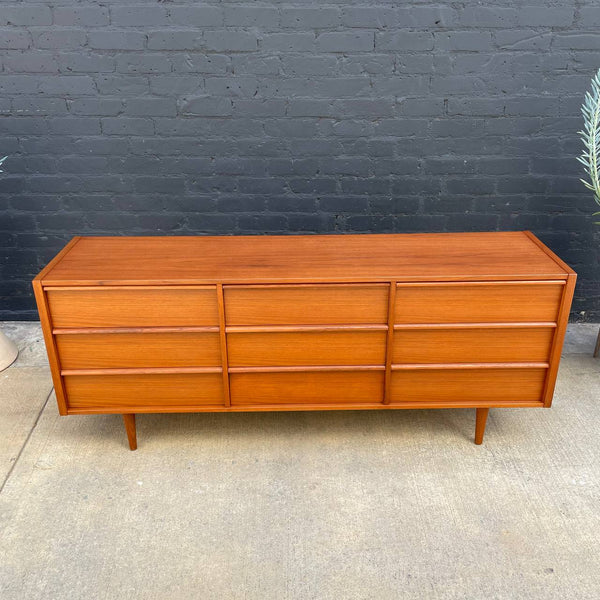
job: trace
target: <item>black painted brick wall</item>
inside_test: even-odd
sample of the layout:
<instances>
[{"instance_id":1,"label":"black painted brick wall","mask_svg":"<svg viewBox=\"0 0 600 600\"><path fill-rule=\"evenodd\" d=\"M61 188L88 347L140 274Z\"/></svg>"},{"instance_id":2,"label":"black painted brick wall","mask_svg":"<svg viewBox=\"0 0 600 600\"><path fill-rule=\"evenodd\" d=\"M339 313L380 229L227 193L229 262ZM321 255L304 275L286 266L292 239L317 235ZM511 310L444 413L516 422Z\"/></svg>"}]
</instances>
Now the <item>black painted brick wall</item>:
<instances>
[{"instance_id":1,"label":"black painted brick wall","mask_svg":"<svg viewBox=\"0 0 600 600\"><path fill-rule=\"evenodd\" d=\"M579 182L579 107L592 75L600 65L600 6L596 0L451 2L405 1L280 2L80 0L0 1L0 153L10 155L0 180L1 318L36 318L29 280L73 234L226 234L454 231L531 229L580 272L574 316L587 320L600 319L599 229L590 216L595 204Z\"/></svg>"}]
</instances>

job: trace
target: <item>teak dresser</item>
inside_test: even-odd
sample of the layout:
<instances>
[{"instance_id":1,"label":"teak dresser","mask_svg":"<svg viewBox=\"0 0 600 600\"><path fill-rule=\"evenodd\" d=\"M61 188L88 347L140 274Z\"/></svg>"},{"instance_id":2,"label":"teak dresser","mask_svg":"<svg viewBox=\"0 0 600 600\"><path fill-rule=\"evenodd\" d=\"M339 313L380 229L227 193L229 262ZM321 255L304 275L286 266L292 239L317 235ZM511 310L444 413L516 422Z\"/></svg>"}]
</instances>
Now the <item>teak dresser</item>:
<instances>
[{"instance_id":1,"label":"teak dresser","mask_svg":"<svg viewBox=\"0 0 600 600\"><path fill-rule=\"evenodd\" d=\"M439 408L476 407L475 444L482 442L489 407L550 407L576 278L575 273L529 232L433 234L177 237L75 237L35 279L33 283L51 367L60 415L122 413L131 449L136 449L135 413L164 412Z\"/></svg>"}]
</instances>

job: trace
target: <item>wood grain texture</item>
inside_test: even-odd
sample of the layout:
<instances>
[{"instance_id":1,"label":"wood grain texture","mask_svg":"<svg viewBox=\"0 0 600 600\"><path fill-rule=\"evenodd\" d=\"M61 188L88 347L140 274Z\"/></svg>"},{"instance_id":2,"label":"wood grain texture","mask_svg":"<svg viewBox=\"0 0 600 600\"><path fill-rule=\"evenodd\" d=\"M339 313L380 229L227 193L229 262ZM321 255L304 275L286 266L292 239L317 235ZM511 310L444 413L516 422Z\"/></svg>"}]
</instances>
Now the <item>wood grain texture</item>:
<instances>
[{"instance_id":1,"label":"wood grain texture","mask_svg":"<svg viewBox=\"0 0 600 600\"><path fill-rule=\"evenodd\" d=\"M416 329L396 330L393 347L393 359L394 363L513 362L545 362L549 360L550 350L554 334L554 328L527 328L489 329L481 328L435 329Z\"/></svg>"},{"instance_id":2,"label":"wood grain texture","mask_svg":"<svg viewBox=\"0 0 600 600\"><path fill-rule=\"evenodd\" d=\"M510 283L492 284L469 284L399 285L396 298L395 323L436 323L505 321L509 322L532 321L557 321L558 309L564 285L543 283L524 283L515 285Z\"/></svg>"},{"instance_id":3,"label":"wood grain texture","mask_svg":"<svg viewBox=\"0 0 600 600\"><path fill-rule=\"evenodd\" d=\"M63 369L109 368L114 367L174 367L221 366L220 339L218 333L105 333L101 334L64 334L55 336Z\"/></svg>"},{"instance_id":4,"label":"wood grain texture","mask_svg":"<svg viewBox=\"0 0 600 600\"><path fill-rule=\"evenodd\" d=\"M63 380L61 374L61 365L55 339L52 333L53 328L52 317L50 313L46 295L42 287L40 280L36 278L32 283L47 353L59 412L60 415L67 415L67 408L66 393ZM71 242L76 242L77 238Z\"/></svg>"},{"instance_id":5,"label":"wood grain texture","mask_svg":"<svg viewBox=\"0 0 600 600\"><path fill-rule=\"evenodd\" d=\"M169 406L225 406L223 395L223 382L221 374L146 374L144 375L73 375L64 378L67 393L69 409L78 408L101 407L104 412L139 412L136 407L146 407L158 412Z\"/></svg>"},{"instance_id":6,"label":"wood grain texture","mask_svg":"<svg viewBox=\"0 0 600 600\"><path fill-rule=\"evenodd\" d=\"M225 308L227 325L263 325L326 324L387 323L387 307L388 285L327 285L305 286L287 285L249 288L241 287L225 287Z\"/></svg>"},{"instance_id":7,"label":"wood grain texture","mask_svg":"<svg viewBox=\"0 0 600 600\"><path fill-rule=\"evenodd\" d=\"M54 327L106 327L165 326L218 326L219 322L217 309L216 288L181 289L165 287L150 289L133 289L129 288L117 289L68 290L54 289L46 291Z\"/></svg>"},{"instance_id":8,"label":"wood grain texture","mask_svg":"<svg viewBox=\"0 0 600 600\"><path fill-rule=\"evenodd\" d=\"M385 409L511 406L542 407L551 400L575 279L572 270L528 232L388 235L125 238L76 238L34 281L61 414L123 413L126 424L139 412Z\"/></svg>"},{"instance_id":9,"label":"wood grain texture","mask_svg":"<svg viewBox=\"0 0 600 600\"><path fill-rule=\"evenodd\" d=\"M269 412L290 411L294 412L311 411L366 410L398 410L432 408L442 409L487 407L492 408L544 408L543 403L536 401L505 401L501 400L493 402L485 401L457 401L430 402L427 407L421 402L406 402L387 405L382 403L365 403L357 402L350 405L337 402L288 404L281 405L275 404L263 404L231 406L202 405L190 406L176 404L165 406L158 411L153 406L132 406L124 408L113 407L109 409L102 407L68 408L68 415L98 414L120 414L127 413L133 410L137 413L179 413L236 412Z\"/></svg>"},{"instance_id":10,"label":"wood grain texture","mask_svg":"<svg viewBox=\"0 0 600 600\"><path fill-rule=\"evenodd\" d=\"M384 372L295 372L293 373L238 373L230 375L232 406L270 404L290 405L304 403L318 404L335 402L344 405L355 403L381 403L383 399L383 391Z\"/></svg>"},{"instance_id":11,"label":"wood grain texture","mask_svg":"<svg viewBox=\"0 0 600 600\"><path fill-rule=\"evenodd\" d=\"M535 369L447 369L406 370L392 372L391 392L392 402L423 402L424 407L433 402L450 402L479 401L491 404L501 401L541 402L546 372L543 368Z\"/></svg>"},{"instance_id":12,"label":"wood grain texture","mask_svg":"<svg viewBox=\"0 0 600 600\"><path fill-rule=\"evenodd\" d=\"M240 283L366 281L426 281L566 278L567 272L523 232L484 232L479 233L252 236L184 237L84 237L51 269L44 274L43 285L92 285L127 284Z\"/></svg>"},{"instance_id":13,"label":"wood grain texture","mask_svg":"<svg viewBox=\"0 0 600 600\"><path fill-rule=\"evenodd\" d=\"M280 366L303 365L383 365L385 360L386 338L386 331L367 332L340 331L334 332L270 333L229 333L227 339L229 366Z\"/></svg>"},{"instance_id":14,"label":"wood grain texture","mask_svg":"<svg viewBox=\"0 0 600 600\"><path fill-rule=\"evenodd\" d=\"M230 385L228 371L229 366L227 345L226 326L224 292L222 284L217 284L217 298L219 321L219 343L222 365L223 369L222 374L223 382L224 400L227 407L231 406L231 400Z\"/></svg>"},{"instance_id":15,"label":"wood grain texture","mask_svg":"<svg viewBox=\"0 0 600 600\"><path fill-rule=\"evenodd\" d=\"M132 451L137 449L137 442L136 427L135 414L123 414L123 418L127 436L130 449Z\"/></svg>"},{"instance_id":16,"label":"wood grain texture","mask_svg":"<svg viewBox=\"0 0 600 600\"><path fill-rule=\"evenodd\" d=\"M474 443L477 445L481 445L483 441L488 414L490 409L488 408L476 408L476 426Z\"/></svg>"},{"instance_id":17,"label":"wood grain texture","mask_svg":"<svg viewBox=\"0 0 600 600\"><path fill-rule=\"evenodd\" d=\"M551 350L550 359L550 367L544 389L544 403L545 407L550 407L552 402L563 344L566 332L577 276L573 271L569 276L562 296L560 302L558 321Z\"/></svg>"}]
</instances>

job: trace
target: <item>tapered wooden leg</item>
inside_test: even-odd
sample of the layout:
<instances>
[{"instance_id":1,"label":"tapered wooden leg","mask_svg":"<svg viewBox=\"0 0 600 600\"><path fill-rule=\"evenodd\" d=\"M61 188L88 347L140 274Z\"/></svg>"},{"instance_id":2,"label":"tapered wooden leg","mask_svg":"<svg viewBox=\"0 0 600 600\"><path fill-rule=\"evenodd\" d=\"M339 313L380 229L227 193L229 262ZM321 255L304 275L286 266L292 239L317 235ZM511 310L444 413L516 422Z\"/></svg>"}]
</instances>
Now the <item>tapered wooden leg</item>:
<instances>
[{"instance_id":1,"label":"tapered wooden leg","mask_svg":"<svg viewBox=\"0 0 600 600\"><path fill-rule=\"evenodd\" d=\"M475 442L476 445L482 445L489 409L490 408L476 408L476 419Z\"/></svg>"},{"instance_id":2,"label":"tapered wooden leg","mask_svg":"<svg viewBox=\"0 0 600 600\"><path fill-rule=\"evenodd\" d=\"M130 450L136 450L137 448L136 428L135 419L135 414L122 414L128 439L130 448Z\"/></svg>"},{"instance_id":3,"label":"tapered wooden leg","mask_svg":"<svg viewBox=\"0 0 600 600\"><path fill-rule=\"evenodd\" d=\"M600 352L600 328L598 334L598 335L594 352L593 356L597 358Z\"/></svg>"}]
</instances>

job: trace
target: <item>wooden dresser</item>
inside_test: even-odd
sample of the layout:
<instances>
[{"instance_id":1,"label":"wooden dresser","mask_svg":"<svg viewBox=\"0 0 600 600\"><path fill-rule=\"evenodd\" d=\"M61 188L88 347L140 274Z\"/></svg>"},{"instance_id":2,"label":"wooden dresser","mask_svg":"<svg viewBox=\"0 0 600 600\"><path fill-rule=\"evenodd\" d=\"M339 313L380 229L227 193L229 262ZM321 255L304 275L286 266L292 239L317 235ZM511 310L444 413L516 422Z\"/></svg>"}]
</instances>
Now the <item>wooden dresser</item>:
<instances>
[{"instance_id":1,"label":"wooden dresser","mask_svg":"<svg viewBox=\"0 0 600 600\"><path fill-rule=\"evenodd\" d=\"M75 237L33 281L60 414L123 413L131 449L136 448L135 413L162 412L378 409L476 407L476 444L482 441L489 407L550 407L576 278L575 273L529 232L490 233L296 236L146 237Z\"/></svg>"}]
</instances>

